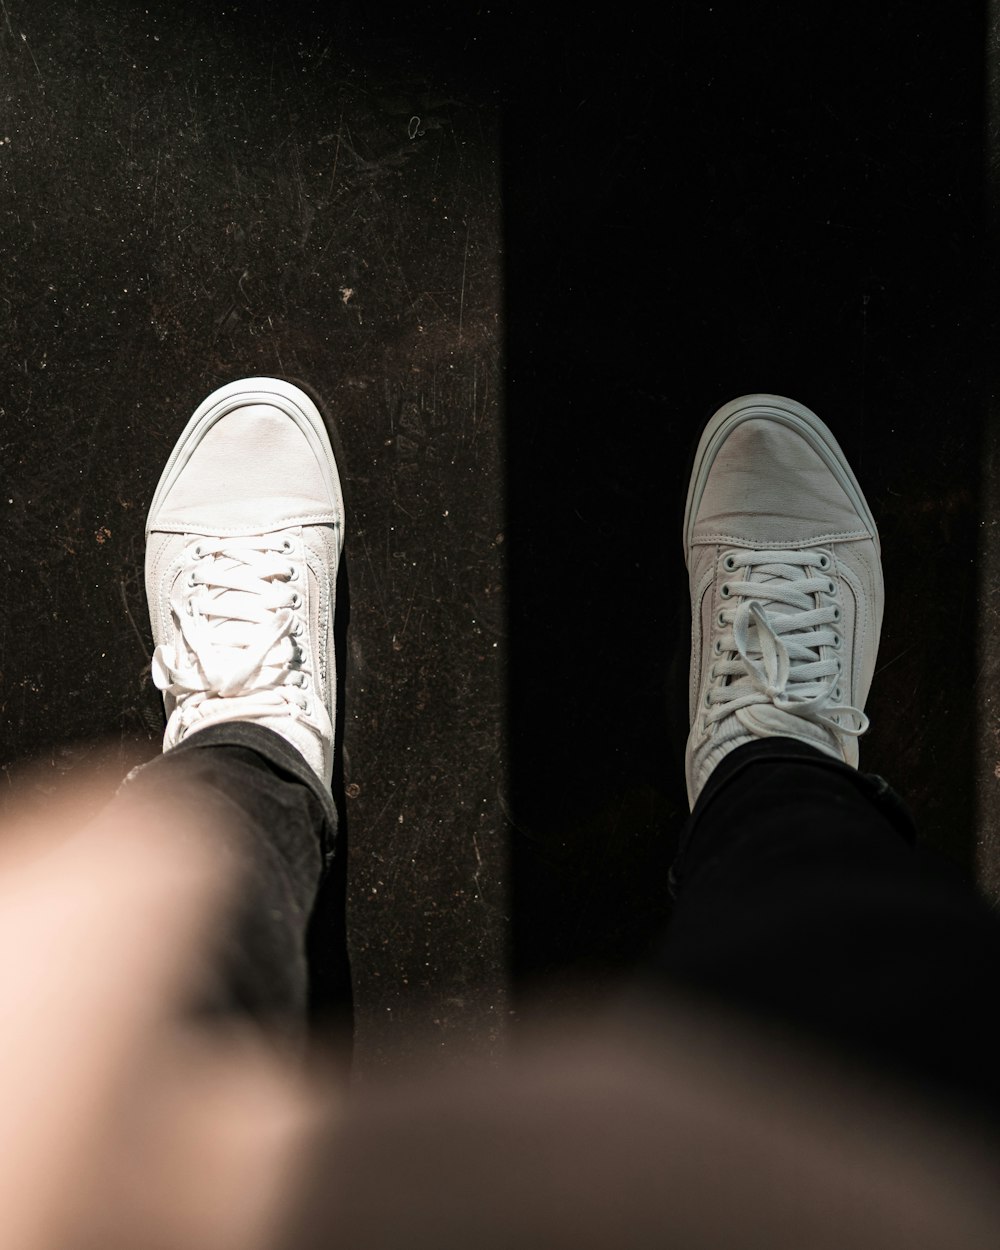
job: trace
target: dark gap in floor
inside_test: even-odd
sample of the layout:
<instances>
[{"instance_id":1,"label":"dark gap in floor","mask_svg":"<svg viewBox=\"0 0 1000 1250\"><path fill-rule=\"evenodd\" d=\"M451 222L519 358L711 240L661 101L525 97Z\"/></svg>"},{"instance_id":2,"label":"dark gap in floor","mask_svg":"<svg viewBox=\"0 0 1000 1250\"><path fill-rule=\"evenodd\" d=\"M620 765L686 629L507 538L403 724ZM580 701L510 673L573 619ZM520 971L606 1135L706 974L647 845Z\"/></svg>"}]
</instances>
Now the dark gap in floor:
<instances>
[{"instance_id":1,"label":"dark gap in floor","mask_svg":"<svg viewBox=\"0 0 1000 1250\"><path fill-rule=\"evenodd\" d=\"M770 391L800 399L829 423L857 475L881 529L887 610L860 767L884 774L912 806L926 844L970 871L975 844L974 767L975 542L986 373L983 328L983 5L971 4L918 15L904 4L839 6L820 15L802 4L672 6L642 15L594 9L561 24L539 11L507 32L518 75L506 84L504 139L507 241L512 786L515 971L519 984L572 975L610 989L668 915L665 875L687 808L684 779L690 620L680 524L693 444L716 407L745 392Z\"/></svg>"}]
</instances>

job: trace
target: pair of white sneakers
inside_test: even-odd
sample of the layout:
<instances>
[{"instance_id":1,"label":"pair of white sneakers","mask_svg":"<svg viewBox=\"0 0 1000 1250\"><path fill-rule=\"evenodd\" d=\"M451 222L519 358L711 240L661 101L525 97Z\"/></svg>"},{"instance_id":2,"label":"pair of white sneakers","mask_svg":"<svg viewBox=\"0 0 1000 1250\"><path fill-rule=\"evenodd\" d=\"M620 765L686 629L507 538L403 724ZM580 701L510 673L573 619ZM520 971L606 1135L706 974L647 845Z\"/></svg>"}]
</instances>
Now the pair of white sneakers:
<instances>
[{"instance_id":1,"label":"pair of white sneakers","mask_svg":"<svg viewBox=\"0 0 1000 1250\"><path fill-rule=\"evenodd\" d=\"M332 778L336 688L334 641L335 587L344 538L344 503L336 461L320 411L305 391L283 380L251 377L219 388L197 408L164 468L149 511L146 528L146 585L154 642L153 679L165 698L167 751L187 735L222 722L250 719L277 732L298 749L327 788ZM743 743L780 735L798 739L857 768L858 738L869 726L863 710L873 677L884 607L880 546L875 522L846 459L826 425L806 407L781 396L757 394L734 399L711 418L698 445L689 486L683 539L693 601L687 787L692 809L710 773L727 753Z\"/></svg>"}]
</instances>

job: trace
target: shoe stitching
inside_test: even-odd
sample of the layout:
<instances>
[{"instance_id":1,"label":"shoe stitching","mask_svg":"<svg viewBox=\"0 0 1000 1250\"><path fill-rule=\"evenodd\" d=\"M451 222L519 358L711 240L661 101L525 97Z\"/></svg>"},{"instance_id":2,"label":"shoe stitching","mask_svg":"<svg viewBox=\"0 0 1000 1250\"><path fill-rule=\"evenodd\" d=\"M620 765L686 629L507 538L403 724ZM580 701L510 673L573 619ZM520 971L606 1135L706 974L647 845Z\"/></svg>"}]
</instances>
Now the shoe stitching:
<instances>
[{"instance_id":1,"label":"shoe stitching","mask_svg":"<svg viewBox=\"0 0 1000 1250\"><path fill-rule=\"evenodd\" d=\"M828 543L861 539L874 540L874 536L866 529L832 532L819 534L806 540L792 542L775 540L763 541L753 540L752 544L748 543L745 535L717 532L692 536L691 545L697 547L705 547L717 545L728 545L752 548L756 550L792 550L801 547L810 548Z\"/></svg>"},{"instance_id":2,"label":"shoe stitching","mask_svg":"<svg viewBox=\"0 0 1000 1250\"><path fill-rule=\"evenodd\" d=\"M317 606L318 632L317 644L318 652L318 671L322 680L326 683L327 707L330 711L328 672L328 627L331 596L329 586L331 578L335 579L337 565L335 556L333 569L329 571L326 564L305 541L303 536L304 559L309 570L315 579L319 595L319 601ZM334 534L333 541L337 541Z\"/></svg>"},{"instance_id":3,"label":"shoe stitching","mask_svg":"<svg viewBox=\"0 0 1000 1250\"><path fill-rule=\"evenodd\" d=\"M689 711L693 707L694 713L691 719L697 723L701 720L700 706L701 698L701 689L706 678L705 659L705 647L708 640L702 629L702 616L706 595L717 579L714 565L703 574L698 590L696 601L699 605L698 613L692 612L692 621L695 632L694 645L697 653L700 657L699 672L693 673L689 685Z\"/></svg>"},{"instance_id":4,"label":"shoe stitching","mask_svg":"<svg viewBox=\"0 0 1000 1250\"><path fill-rule=\"evenodd\" d=\"M154 533L179 535L186 534L226 537L250 537L262 531L258 529L251 529L246 525L232 527L222 526L207 526L205 522L188 519L156 524L150 527L150 536ZM332 508L328 513L300 514L291 514L268 521L268 532L273 532L298 525L306 526L327 525L337 529L342 529L342 519L338 511Z\"/></svg>"},{"instance_id":5,"label":"shoe stitching","mask_svg":"<svg viewBox=\"0 0 1000 1250\"><path fill-rule=\"evenodd\" d=\"M861 640L868 635L869 617L868 597L864 594L861 581L854 571L838 562L835 569L837 578L846 582L853 596L855 607L853 625L853 636L851 640L851 671L845 675L850 682L851 688L850 695L854 696L855 673L856 669L855 660L859 653ZM839 631L843 635L843 630Z\"/></svg>"}]
</instances>

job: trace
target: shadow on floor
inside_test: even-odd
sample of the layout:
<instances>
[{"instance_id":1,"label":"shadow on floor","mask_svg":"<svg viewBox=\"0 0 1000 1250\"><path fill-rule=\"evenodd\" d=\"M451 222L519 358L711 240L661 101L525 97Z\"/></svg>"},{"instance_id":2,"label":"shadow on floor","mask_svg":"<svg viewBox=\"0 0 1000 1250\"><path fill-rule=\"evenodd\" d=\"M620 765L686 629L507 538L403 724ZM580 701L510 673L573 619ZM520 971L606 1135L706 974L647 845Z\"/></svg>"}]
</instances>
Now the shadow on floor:
<instances>
[{"instance_id":1,"label":"shadow on floor","mask_svg":"<svg viewBox=\"0 0 1000 1250\"><path fill-rule=\"evenodd\" d=\"M881 528L887 612L860 764L889 778L911 805L926 843L970 871L974 852L976 541L986 379L983 328L982 112L983 12L975 4L920 18L901 4L841 7L819 18L806 5L677 5L653 18L593 16L564 27L536 19L518 28L519 70L504 116L508 334L507 442L510 522L511 742L515 968L519 981L573 970L596 985L629 965L665 916L664 871L687 809L683 775L691 621L680 525L692 442L717 406L743 393L766 390L799 398L828 422L853 466Z\"/></svg>"}]
</instances>

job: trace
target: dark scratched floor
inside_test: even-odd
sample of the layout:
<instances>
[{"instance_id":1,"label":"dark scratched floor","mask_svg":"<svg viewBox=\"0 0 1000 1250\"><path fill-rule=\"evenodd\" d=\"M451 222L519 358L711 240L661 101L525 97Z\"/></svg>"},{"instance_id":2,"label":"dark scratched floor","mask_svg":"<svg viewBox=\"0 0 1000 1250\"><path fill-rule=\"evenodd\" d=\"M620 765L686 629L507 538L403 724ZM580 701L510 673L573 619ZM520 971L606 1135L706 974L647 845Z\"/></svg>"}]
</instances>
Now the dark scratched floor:
<instances>
[{"instance_id":1,"label":"dark scratched floor","mask_svg":"<svg viewBox=\"0 0 1000 1250\"><path fill-rule=\"evenodd\" d=\"M880 527L888 600L861 767L885 775L910 803L925 842L1000 898L994 732L980 679L1000 674L992 628L1000 607L983 570L1000 566L991 542L993 448L987 347L986 6L960 3L928 15L898 3L823 11L801 4L665 4L646 20L583 8L567 23L537 5L526 13L437 3L381 6L201 2L161 6L117 0L5 0L0 9L0 483L0 709L4 771L38 757L55 778L86 764L94 740L116 743L123 769L159 750L163 713L147 675L151 645L142 582L143 520L165 458L197 403L222 381L259 373L303 379L322 394L335 423L346 495L349 591L344 730L348 913L360 1070L390 1065L424 1037L446 1056L496 1051L523 989L547 974L550 994L604 992L666 917L665 873L683 817L689 612L680 528L689 458L705 421L721 403L751 390L787 393L829 423L853 465ZM322 900L313 937L321 1008L336 996L332 899Z\"/></svg>"}]
</instances>

